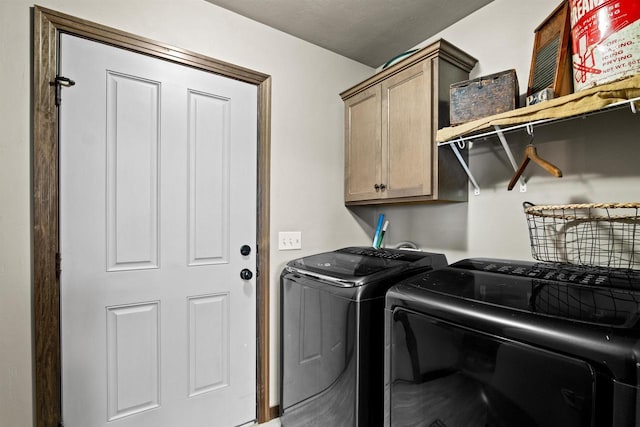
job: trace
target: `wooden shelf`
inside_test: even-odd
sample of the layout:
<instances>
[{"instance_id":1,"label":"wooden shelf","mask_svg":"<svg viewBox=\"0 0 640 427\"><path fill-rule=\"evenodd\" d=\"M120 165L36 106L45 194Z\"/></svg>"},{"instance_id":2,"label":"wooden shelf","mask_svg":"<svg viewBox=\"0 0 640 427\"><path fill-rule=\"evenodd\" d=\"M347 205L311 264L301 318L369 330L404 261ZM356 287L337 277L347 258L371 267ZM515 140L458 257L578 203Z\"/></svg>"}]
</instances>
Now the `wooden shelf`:
<instances>
[{"instance_id":1,"label":"wooden shelf","mask_svg":"<svg viewBox=\"0 0 640 427\"><path fill-rule=\"evenodd\" d=\"M485 140L493 136L497 136L514 169L517 170L518 166L507 143L505 134L515 131L525 129L529 134L533 134L533 129L540 126L589 116L627 107L634 113L640 104L640 74L627 79L593 88L558 98L539 104L480 119L458 126L439 129L436 136L438 147L448 146L452 149L472 184L476 195L480 194L480 188L459 151L468 146L468 142ZM521 178L520 185L520 192L526 191L526 183Z\"/></svg>"}]
</instances>

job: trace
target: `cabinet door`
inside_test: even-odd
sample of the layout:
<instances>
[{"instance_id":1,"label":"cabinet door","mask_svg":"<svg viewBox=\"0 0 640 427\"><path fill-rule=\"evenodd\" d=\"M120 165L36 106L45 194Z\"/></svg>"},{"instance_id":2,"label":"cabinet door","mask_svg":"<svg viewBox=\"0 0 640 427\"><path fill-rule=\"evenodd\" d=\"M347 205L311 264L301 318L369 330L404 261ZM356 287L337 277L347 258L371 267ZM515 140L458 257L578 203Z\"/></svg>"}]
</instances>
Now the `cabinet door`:
<instances>
[{"instance_id":1,"label":"cabinet door","mask_svg":"<svg viewBox=\"0 0 640 427\"><path fill-rule=\"evenodd\" d=\"M427 60L410 67L382 82L382 138L383 142L382 163L383 183L386 187L384 198L392 198L418 196L428 196L433 194L432 181L432 160L433 156L432 117L431 61Z\"/></svg>"},{"instance_id":2,"label":"cabinet door","mask_svg":"<svg viewBox=\"0 0 640 427\"><path fill-rule=\"evenodd\" d=\"M380 196L379 184L381 183L381 94L380 85L376 85L347 100L345 106L345 202L376 199Z\"/></svg>"}]
</instances>

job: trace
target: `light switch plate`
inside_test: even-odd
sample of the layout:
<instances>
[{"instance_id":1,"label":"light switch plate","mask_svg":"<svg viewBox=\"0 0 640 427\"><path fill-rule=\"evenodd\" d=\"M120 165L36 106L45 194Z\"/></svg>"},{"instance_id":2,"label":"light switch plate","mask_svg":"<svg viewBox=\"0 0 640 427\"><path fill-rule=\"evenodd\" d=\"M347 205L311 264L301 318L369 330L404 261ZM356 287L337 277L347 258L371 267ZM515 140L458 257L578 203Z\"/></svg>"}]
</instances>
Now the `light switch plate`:
<instances>
[{"instance_id":1,"label":"light switch plate","mask_svg":"<svg viewBox=\"0 0 640 427\"><path fill-rule=\"evenodd\" d=\"M278 250L296 250L301 249L301 231L295 231L293 232L279 232L278 239Z\"/></svg>"}]
</instances>

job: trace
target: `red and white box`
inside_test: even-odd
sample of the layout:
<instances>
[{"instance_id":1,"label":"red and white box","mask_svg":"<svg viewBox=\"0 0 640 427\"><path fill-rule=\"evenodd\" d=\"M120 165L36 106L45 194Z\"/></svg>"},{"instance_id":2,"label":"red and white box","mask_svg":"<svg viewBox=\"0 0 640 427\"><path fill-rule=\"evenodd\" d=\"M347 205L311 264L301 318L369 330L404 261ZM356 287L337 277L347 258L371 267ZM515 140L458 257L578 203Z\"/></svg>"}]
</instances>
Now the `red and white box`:
<instances>
[{"instance_id":1,"label":"red and white box","mask_svg":"<svg viewBox=\"0 0 640 427\"><path fill-rule=\"evenodd\" d=\"M572 42L572 51L574 86L576 91L617 80L640 73L640 0L570 0L570 15Z\"/></svg>"}]
</instances>

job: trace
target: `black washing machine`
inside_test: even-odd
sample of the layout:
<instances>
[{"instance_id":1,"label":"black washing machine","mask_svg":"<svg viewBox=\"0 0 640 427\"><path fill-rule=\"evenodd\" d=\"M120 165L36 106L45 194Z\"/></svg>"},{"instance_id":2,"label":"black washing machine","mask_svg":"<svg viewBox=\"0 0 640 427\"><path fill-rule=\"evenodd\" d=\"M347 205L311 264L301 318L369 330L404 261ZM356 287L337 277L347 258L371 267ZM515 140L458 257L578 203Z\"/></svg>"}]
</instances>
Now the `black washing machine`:
<instances>
[{"instance_id":1,"label":"black washing machine","mask_svg":"<svg viewBox=\"0 0 640 427\"><path fill-rule=\"evenodd\" d=\"M349 247L338 250L314 255L289 262L281 275L281 422L283 426L362 427L382 426L383 420L384 312L384 295L390 286L411 275L447 265L445 255L415 251L386 249L378 250L362 247Z\"/></svg>"},{"instance_id":2,"label":"black washing machine","mask_svg":"<svg viewBox=\"0 0 640 427\"><path fill-rule=\"evenodd\" d=\"M490 259L467 259L436 271L423 273L400 282L389 290L386 297L385 326L387 339L385 355L385 424L392 426L430 427L583 426L603 427L640 425L639 409L640 361L640 272L632 270L601 270L549 264Z\"/></svg>"}]
</instances>

